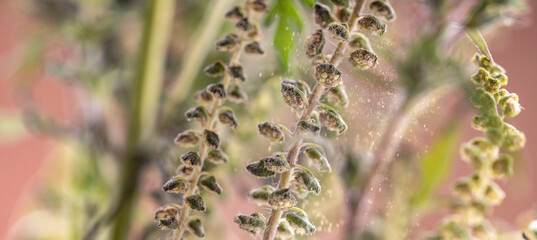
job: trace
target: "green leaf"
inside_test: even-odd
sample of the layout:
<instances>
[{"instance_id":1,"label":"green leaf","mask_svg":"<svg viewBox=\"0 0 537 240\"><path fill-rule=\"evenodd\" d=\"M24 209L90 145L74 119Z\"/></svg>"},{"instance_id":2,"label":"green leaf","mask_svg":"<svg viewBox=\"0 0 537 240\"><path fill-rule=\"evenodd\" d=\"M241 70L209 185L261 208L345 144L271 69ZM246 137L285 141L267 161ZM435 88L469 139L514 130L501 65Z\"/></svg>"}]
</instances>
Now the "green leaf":
<instances>
[{"instance_id":1,"label":"green leaf","mask_svg":"<svg viewBox=\"0 0 537 240\"><path fill-rule=\"evenodd\" d=\"M489 60L493 61L493 59L486 42L481 33L476 29L470 28L466 28L465 32L470 39L482 54L488 58Z\"/></svg>"},{"instance_id":2,"label":"green leaf","mask_svg":"<svg viewBox=\"0 0 537 240\"><path fill-rule=\"evenodd\" d=\"M439 136L432 144L428 152L422 159L420 163L421 178L415 192L411 198L412 207L421 207L428 201L432 192L442 183L450 169L458 146L460 131L458 124L454 124L441 134Z\"/></svg>"},{"instance_id":3,"label":"green leaf","mask_svg":"<svg viewBox=\"0 0 537 240\"><path fill-rule=\"evenodd\" d=\"M310 7L314 7L312 6L316 3L315 2L314 0L302 0L303 3Z\"/></svg>"}]
</instances>

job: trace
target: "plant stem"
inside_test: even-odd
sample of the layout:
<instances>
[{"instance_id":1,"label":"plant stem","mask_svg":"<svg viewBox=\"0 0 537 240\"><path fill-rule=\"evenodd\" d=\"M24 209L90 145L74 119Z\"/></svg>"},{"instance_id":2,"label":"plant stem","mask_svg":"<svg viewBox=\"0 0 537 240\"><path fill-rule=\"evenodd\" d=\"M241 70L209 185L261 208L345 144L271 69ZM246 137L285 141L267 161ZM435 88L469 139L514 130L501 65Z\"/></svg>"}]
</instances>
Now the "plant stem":
<instances>
[{"instance_id":1,"label":"plant stem","mask_svg":"<svg viewBox=\"0 0 537 240\"><path fill-rule=\"evenodd\" d=\"M292 170L282 173L278 186L278 190L289 187L292 177L294 167L301 147L303 142L303 137L299 137L288 152L287 160ZM300 120L306 120L310 119L314 109L318 106L320 97L322 96L326 89L323 85L316 83L308 99L308 104L301 115ZM275 237L280 218L283 212L282 210L272 209L271 212L266 229L263 236L263 240L273 240ZM335 49L329 62L337 67L344 55L344 53L348 43L344 41L340 41ZM353 30L356 24L358 18L363 8L365 0L357 0L353 10L352 14L347 23L349 27L349 31ZM297 136L296 127L293 136Z\"/></svg>"}]
</instances>

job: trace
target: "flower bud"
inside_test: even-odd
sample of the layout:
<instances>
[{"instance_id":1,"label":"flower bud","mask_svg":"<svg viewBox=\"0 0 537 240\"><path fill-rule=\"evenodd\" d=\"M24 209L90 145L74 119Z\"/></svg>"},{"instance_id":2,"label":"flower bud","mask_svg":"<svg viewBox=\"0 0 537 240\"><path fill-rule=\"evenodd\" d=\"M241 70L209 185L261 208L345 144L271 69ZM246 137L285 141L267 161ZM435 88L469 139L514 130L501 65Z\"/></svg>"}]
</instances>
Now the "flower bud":
<instances>
[{"instance_id":1,"label":"flower bud","mask_svg":"<svg viewBox=\"0 0 537 240\"><path fill-rule=\"evenodd\" d=\"M321 98L321 102L322 102L331 106L338 107L347 107L349 102L349 100L347 94L343 85L339 83L336 87L332 88L325 93Z\"/></svg>"},{"instance_id":2,"label":"flower bud","mask_svg":"<svg viewBox=\"0 0 537 240\"><path fill-rule=\"evenodd\" d=\"M174 217L165 217L167 218L162 218L157 220L158 224L158 228L159 226L162 230L177 229L179 226L179 224L176 218Z\"/></svg>"},{"instance_id":3,"label":"flower bud","mask_svg":"<svg viewBox=\"0 0 537 240\"><path fill-rule=\"evenodd\" d=\"M183 163L188 166L201 166L201 160L197 153L190 151L191 152L187 152L181 155L180 158Z\"/></svg>"},{"instance_id":4,"label":"flower bud","mask_svg":"<svg viewBox=\"0 0 537 240\"><path fill-rule=\"evenodd\" d=\"M310 161L322 172L331 172L331 168L329 163L327 159L326 158L325 153L322 147L316 144L311 144L311 143L304 146L302 152L305 157Z\"/></svg>"},{"instance_id":5,"label":"flower bud","mask_svg":"<svg viewBox=\"0 0 537 240\"><path fill-rule=\"evenodd\" d=\"M199 180L201 186L205 189L209 191L211 191L220 195L222 191L222 189L220 185L218 183L215 177L211 175L207 175L205 174L201 176Z\"/></svg>"},{"instance_id":6,"label":"flower bud","mask_svg":"<svg viewBox=\"0 0 537 240\"><path fill-rule=\"evenodd\" d=\"M492 205L497 205L501 203L505 197L505 192L495 183L491 181L487 187L485 188L484 195L485 199Z\"/></svg>"},{"instance_id":7,"label":"flower bud","mask_svg":"<svg viewBox=\"0 0 537 240\"><path fill-rule=\"evenodd\" d=\"M283 99L286 104L294 109L294 110L299 112L303 110L306 105L308 104L307 97L304 92L303 92L299 89L293 85L285 81L284 80L281 84L281 91Z\"/></svg>"},{"instance_id":8,"label":"flower bud","mask_svg":"<svg viewBox=\"0 0 537 240\"><path fill-rule=\"evenodd\" d=\"M262 12L267 12L269 9L268 5L266 4L264 0L253 0L248 2L248 6L252 9L257 12L264 13Z\"/></svg>"},{"instance_id":9,"label":"flower bud","mask_svg":"<svg viewBox=\"0 0 537 240\"><path fill-rule=\"evenodd\" d=\"M492 163L492 173L495 178L502 178L506 176L511 176L513 173L513 167L514 163L513 159L510 155L504 154L502 154L502 155Z\"/></svg>"},{"instance_id":10,"label":"flower bud","mask_svg":"<svg viewBox=\"0 0 537 240\"><path fill-rule=\"evenodd\" d=\"M280 125L275 123L269 122L265 122L258 124L259 133L263 136L269 139L271 143L282 142L284 139L284 131Z\"/></svg>"},{"instance_id":11,"label":"flower bud","mask_svg":"<svg viewBox=\"0 0 537 240\"><path fill-rule=\"evenodd\" d=\"M275 155L262 159L261 161L265 162L264 163L265 168L271 171L281 173L285 172L290 170L291 168L284 154L276 154Z\"/></svg>"},{"instance_id":12,"label":"flower bud","mask_svg":"<svg viewBox=\"0 0 537 240\"><path fill-rule=\"evenodd\" d=\"M496 93L500 88L501 86L500 80L492 77L487 77L484 83L484 89L488 92L492 94Z\"/></svg>"},{"instance_id":13,"label":"flower bud","mask_svg":"<svg viewBox=\"0 0 537 240\"><path fill-rule=\"evenodd\" d=\"M504 146L510 151L515 151L519 150L525 146L526 140L525 134L519 131L514 127L510 124L504 123L504 131L505 135Z\"/></svg>"},{"instance_id":14,"label":"flower bud","mask_svg":"<svg viewBox=\"0 0 537 240\"><path fill-rule=\"evenodd\" d=\"M218 117L220 122L224 125L230 128L235 129L238 125L239 123L232 110L228 108L224 108L220 110Z\"/></svg>"},{"instance_id":15,"label":"flower bud","mask_svg":"<svg viewBox=\"0 0 537 240\"><path fill-rule=\"evenodd\" d=\"M241 103L246 102L248 98L246 92L245 92L236 84L230 84L230 85L227 90L227 100L228 100L235 103Z\"/></svg>"},{"instance_id":16,"label":"flower bud","mask_svg":"<svg viewBox=\"0 0 537 240\"><path fill-rule=\"evenodd\" d=\"M220 51L229 52L235 51L239 46L239 39L237 35L235 34L228 34L226 35L216 42L216 49Z\"/></svg>"},{"instance_id":17,"label":"flower bud","mask_svg":"<svg viewBox=\"0 0 537 240\"><path fill-rule=\"evenodd\" d=\"M309 121L300 120L297 125L298 132L302 134L311 134L315 136L318 136L320 132L321 128L319 124L317 123L312 122L311 120Z\"/></svg>"},{"instance_id":18,"label":"flower bud","mask_svg":"<svg viewBox=\"0 0 537 240\"><path fill-rule=\"evenodd\" d=\"M332 88L338 85L342 81L341 76L341 72L333 65L329 63L322 63L315 66L315 76L316 80L327 88Z\"/></svg>"},{"instance_id":19,"label":"flower bud","mask_svg":"<svg viewBox=\"0 0 537 240\"><path fill-rule=\"evenodd\" d=\"M201 134L193 130L185 130L177 135L174 140L174 143L180 147L188 148L193 147L198 144L198 143L200 139L199 137Z\"/></svg>"},{"instance_id":20,"label":"flower bud","mask_svg":"<svg viewBox=\"0 0 537 240\"><path fill-rule=\"evenodd\" d=\"M290 84L296 87L308 96L311 92L311 90L309 86L305 81L301 80L297 80L286 78L282 81L282 85L283 83L288 84Z\"/></svg>"},{"instance_id":21,"label":"flower bud","mask_svg":"<svg viewBox=\"0 0 537 240\"><path fill-rule=\"evenodd\" d=\"M237 6L228 11L225 15L226 18L234 20L239 20L244 18L243 8Z\"/></svg>"},{"instance_id":22,"label":"flower bud","mask_svg":"<svg viewBox=\"0 0 537 240\"><path fill-rule=\"evenodd\" d=\"M247 34L247 37L252 40L257 40L263 37L262 33L259 30L259 28L257 24L253 23L252 25L252 29L249 30Z\"/></svg>"},{"instance_id":23,"label":"flower bud","mask_svg":"<svg viewBox=\"0 0 537 240\"><path fill-rule=\"evenodd\" d=\"M260 42L255 41L250 43L249 44L245 45L244 49L245 53L252 54L257 54L261 55L264 54L264 50L261 47L259 43Z\"/></svg>"},{"instance_id":24,"label":"flower bud","mask_svg":"<svg viewBox=\"0 0 537 240\"><path fill-rule=\"evenodd\" d=\"M236 23L235 27L240 30L244 31L248 31L252 29L253 27L251 23L249 22L248 18L242 18Z\"/></svg>"},{"instance_id":25,"label":"flower bud","mask_svg":"<svg viewBox=\"0 0 537 240\"><path fill-rule=\"evenodd\" d=\"M190 178L191 177L194 170L192 167L185 165L183 165L178 168L177 173L181 176L186 178Z\"/></svg>"},{"instance_id":26,"label":"flower bud","mask_svg":"<svg viewBox=\"0 0 537 240\"><path fill-rule=\"evenodd\" d=\"M396 18L395 13L393 9L387 1L379 0L375 0L377 1L372 1L369 6L369 7L376 16L382 17L387 21L392 21Z\"/></svg>"},{"instance_id":27,"label":"flower bud","mask_svg":"<svg viewBox=\"0 0 537 240\"><path fill-rule=\"evenodd\" d=\"M452 219L450 219L446 221L445 220L442 224L440 231L442 236L442 239L470 239L469 234L465 227L464 227L458 222Z\"/></svg>"},{"instance_id":28,"label":"flower bud","mask_svg":"<svg viewBox=\"0 0 537 240\"><path fill-rule=\"evenodd\" d=\"M218 135L218 134L211 130L205 129L203 135L205 142L210 148L214 149L218 149L220 144L220 139Z\"/></svg>"},{"instance_id":29,"label":"flower bud","mask_svg":"<svg viewBox=\"0 0 537 240\"><path fill-rule=\"evenodd\" d=\"M462 146L461 152L463 159L471 162L473 166L477 169L481 168L483 163L488 160L496 157L498 153L498 147L493 144L488 140L484 138L474 138L469 142Z\"/></svg>"},{"instance_id":30,"label":"flower bud","mask_svg":"<svg viewBox=\"0 0 537 240\"><path fill-rule=\"evenodd\" d=\"M156 210L154 218L154 219L157 223L159 219L162 219L170 217L174 217L178 215L179 211L175 206L172 206L168 205L159 208Z\"/></svg>"},{"instance_id":31,"label":"flower bud","mask_svg":"<svg viewBox=\"0 0 537 240\"><path fill-rule=\"evenodd\" d=\"M483 85L488 77L490 77L490 73L486 70L484 68L480 67L475 74L471 77L473 82L478 85Z\"/></svg>"},{"instance_id":32,"label":"flower bud","mask_svg":"<svg viewBox=\"0 0 537 240\"><path fill-rule=\"evenodd\" d=\"M320 3L316 3L314 6L314 15L315 23L319 25L322 28L326 28L328 24L329 24L335 21L333 17L330 12L330 8L329 7L325 5Z\"/></svg>"},{"instance_id":33,"label":"flower bud","mask_svg":"<svg viewBox=\"0 0 537 240\"><path fill-rule=\"evenodd\" d=\"M478 239L498 239L496 231L491 225L491 224L486 221L483 222L478 224L472 227L472 232L474 236Z\"/></svg>"},{"instance_id":34,"label":"flower bud","mask_svg":"<svg viewBox=\"0 0 537 240\"><path fill-rule=\"evenodd\" d=\"M211 84L207 86L207 91L214 97L218 99L222 99L226 98L226 94L225 89L223 84L219 83L215 84Z\"/></svg>"},{"instance_id":35,"label":"flower bud","mask_svg":"<svg viewBox=\"0 0 537 240\"><path fill-rule=\"evenodd\" d=\"M207 89L202 89L204 90L197 91L194 96L195 99L200 105L207 106L211 104L212 104L213 100L214 99L212 94L207 91Z\"/></svg>"},{"instance_id":36,"label":"flower bud","mask_svg":"<svg viewBox=\"0 0 537 240\"><path fill-rule=\"evenodd\" d=\"M266 229L266 222L265 217L261 214L256 212L249 215L239 215L234 218L234 222L238 224L240 228L249 232L253 234L256 234Z\"/></svg>"},{"instance_id":37,"label":"flower bud","mask_svg":"<svg viewBox=\"0 0 537 240\"><path fill-rule=\"evenodd\" d=\"M475 200L470 203L470 204L467 209L465 215L465 219L468 223L472 225L475 224L482 222L484 218L484 216L487 212L487 206L484 202L476 200Z\"/></svg>"},{"instance_id":38,"label":"flower bud","mask_svg":"<svg viewBox=\"0 0 537 240\"><path fill-rule=\"evenodd\" d=\"M259 205L268 205L268 198L271 193L275 190L272 186L268 185L266 185L260 188L254 189L249 193L249 197L255 202Z\"/></svg>"},{"instance_id":39,"label":"flower bud","mask_svg":"<svg viewBox=\"0 0 537 240\"><path fill-rule=\"evenodd\" d=\"M207 152L207 160L215 164L218 164L227 163L229 158L223 151L217 149L213 149Z\"/></svg>"},{"instance_id":40,"label":"flower bud","mask_svg":"<svg viewBox=\"0 0 537 240\"><path fill-rule=\"evenodd\" d=\"M364 49L358 49L353 51L350 55L349 61L351 62L353 66L362 70L366 70L374 67L377 63L377 55L371 51Z\"/></svg>"},{"instance_id":41,"label":"flower bud","mask_svg":"<svg viewBox=\"0 0 537 240\"><path fill-rule=\"evenodd\" d=\"M212 77L217 77L222 76L225 72L226 68L224 63L222 61L218 61L216 62L211 64L206 67L205 66L204 72L207 76Z\"/></svg>"},{"instance_id":42,"label":"flower bud","mask_svg":"<svg viewBox=\"0 0 537 240\"><path fill-rule=\"evenodd\" d=\"M274 176L275 172L270 170L265 166L265 162L261 160L253 162L249 163L246 167L246 170L255 176L263 178Z\"/></svg>"},{"instance_id":43,"label":"flower bud","mask_svg":"<svg viewBox=\"0 0 537 240\"><path fill-rule=\"evenodd\" d=\"M175 176L169 180L164 184L162 188L165 192L172 193L184 193L188 190L189 186L189 182L188 180L184 178L179 176Z\"/></svg>"},{"instance_id":44,"label":"flower bud","mask_svg":"<svg viewBox=\"0 0 537 240\"><path fill-rule=\"evenodd\" d=\"M330 107L326 105L322 105L318 107L319 113L320 121L324 127L331 131L336 131L338 135L341 134L346 131L347 127L346 123L344 122L342 118L335 110Z\"/></svg>"},{"instance_id":45,"label":"flower bud","mask_svg":"<svg viewBox=\"0 0 537 240\"><path fill-rule=\"evenodd\" d=\"M323 49L325 41L324 38L322 29L317 30L307 37L305 46L306 54L309 58L311 58L321 53Z\"/></svg>"},{"instance_id":46,"label":"flower bud","mask_svg":"<svg viewBox=\"0 0 537 240\"><path fill-rule=\"evenodd\" d=\"M503 74L504 73L501 73L494 75L494 78L498 79L500 83L501 86L504 86L508 84L508 79L507 75Z\"/></svg>"},{"instance_id":47,"label":"flower bud","mask_svg":"<svg viewBox=\"0 0 537 240\"><path fill-rule=\"evenodd\" d=\"M487 139L492 143L496 145L501 145L504 139L503 132L501 128L487 128L485 134Z\"/></svg>"},{"instance_id":48,"label":"flower bud","mask_svg":"<svg viewBox=\"0 0 537 240\"><path fill-rule=\"evenodd\" d=\"M314 225L310 223L306 214L303 210L295 208L294 211L291 211L287 212L285 218L294 229L297 234L303 234L310 235L314 233L315 233L316 229Z\"/></svg>"},{"instance_id":49,"label":"flower bud","mask_svg":"<svg viewBox=\"0 0 537 240\"><path fill-rule=\"evenodd\" d=\"M363 49L370 50L371 48L369 41L367 37L361 33L353 33L351 37L351 41L349 43L349 47L352 49Z\"/></svg>"},{"instance_id":50,"label":"flower bud","mask_svg":"<svg viewBox=\"0 0 537 240\"><path fill-rule=\"evenodd\" d=\"M344 7L348 7L349 5L349 1L347 0L331 0L329 1L338 6Z\"/></svg>"},{"instance_id":51,"label":"flower bud","mask_svg":"<svg viewBox=\"0 0 537 240\"><path fill-rule=\"evenodd\" d=\"M196 121L203 125L205 125L207 121L208 117L208 113L205 107L201 106L200 106L189 109L185 113L185 117L186 117L188 121Z\"/></svg>"},{"instance_id":52,"label":"flower bud","mask_svg":"<svg viewBox=\"0 0 537 240\"><path fill-rule=\"evenodd\" d=\"M286 210L294 206L297 202L297 200L295 196L289 188L285 188L283 189L277 190L271 193L268 198L268 202L270 206L274 209L282 210Z\"/></svg>"},{"instance_id":53,"label":"flower bud","mask_svg":"<svg viewBox=\"0 0 537 240\"><path fill-rule=\"evenodd\" d=\"M518 97L516 94L512 93L508 95L503 97L499 100L499 104L502 109L503 109L503 113L504 115L509 117L513 117L517 115L521 112L521 107L518 101Z\"/></svg>"},{"instance_id":54,"label":"flower bud","mask_svg":"<svg viewBox=\"0 0 537 240\"><path fill-rule=\"evenodd\" d=\"M349 41L349 31L347 26L343 24L336 22L334 22L327 25L327 29L331 34L333 37L339 41Z\"/></svg>"},{"instance_id":55,"label":"flower bud","mask_svg":"<svg viewBox=\"0 0 537 240\"><path fill-rule=\"evenodd\" d=\"M471 175L469 179L469 184L472 192L477 192L481 191L482 187L483 187L484 181L483 177L479 173L475 173Z\"/></svg>"},{"instance_id":56,"label":"flower bud","mask_svg":"<svg viewBox=\"0 0 537 240\"><path fill-rule=\"evenodd\" d=\"M314 177L312 173L309 171L305 169L301 169L294 172L294 179L297 184L298 187L305 189L310 192L312 192L317 195L321 192L321 186L318 179Z\"/></svg>"},{"instance_id":57,"label":"flower bud","mask_svg":"<svg viewBox=\"0 0 537 240\"><path fill-rule=\"evenodd\" d=\"M358 21L358 25L362 30L374 35L381 36L386 32L386 28L388 27L377 18L373 16L367 15L366 16L360 17Z\"/></svg>"},{"instance_id":58,"label":"flower bud","mask_svg":"<svg viewBox=\"0 0 537 240\"><path fill-rule=\"evenodd\" d=\"M200 218L196 218L189 220L186 227L187 227L187 230L194 235L200 238L202 238L205 236L205 232L201 222Z\"/></svg>"},{"instance_id":59,"label":"flower bud","mask_svg":"<svg viewBox=\"0 0 537 240\"><path fill-rule=\"evenodd\" d=\"M235 79L239 79L242 82L244 82L246 79L243 69L241 65L236 65L234 66L230 66L228 69L228 74Z\"/></svg>"},{"instance_id":60,"label":"flower bud","mask_svg":"<svg viewBox=\"0 0 537 240\"><path fill-rule=\"evenodd\" d=\"M494 98L499 102L501 98L502 98L510 94L507 90L502 88L503 89L501 89L495 93L494 94Z\"/></svg>"},{"instance_id":61,"label":"flower bud","mask_svg":"<svg viewBox=\"0 0 537 240\"><path fill-rule=\"evenodd\" d=\"M199 194L195 194L195 195L188 196L184 198L185 203L189 205L191 209L198 211L204 211L206 210L206 206L203 200Z\"/></svg>"},{"instance_id":62,"label":"flower bud","mask_svg":"<svg viewBox=\"0 0 537 240\"><path fill-rule=\"evenodd\" d=\"M470 187L470 183L468 179L461 179L456 182L453 187L453 192L458 196L464 199L470 199L472 195L472 188Z\"/></svg>"},{"instance_id":63,"label":"flower bud","mask_svg":"<svg viewBox=\"0 0 537 240\"><path fill-rule=\"evenodd\" d=\"M493 95L482 88L477 88L475 92L473 93L471 97L471 101L475 107L479 109L480 111L484 113L495 112L496 110L496 100L495 100Z\"/></svg>"},{"instance_id":64,"label":"flower bud","mask_svg":"<svg viewBox=\"0 0 537 240\"><path fill-rule=\"evenodd\" d=\"M346 8L338 8L336 12L336 18L341 22L348 22L350 18L351 14L351 12Z\"/></svg>"}]
</instances>

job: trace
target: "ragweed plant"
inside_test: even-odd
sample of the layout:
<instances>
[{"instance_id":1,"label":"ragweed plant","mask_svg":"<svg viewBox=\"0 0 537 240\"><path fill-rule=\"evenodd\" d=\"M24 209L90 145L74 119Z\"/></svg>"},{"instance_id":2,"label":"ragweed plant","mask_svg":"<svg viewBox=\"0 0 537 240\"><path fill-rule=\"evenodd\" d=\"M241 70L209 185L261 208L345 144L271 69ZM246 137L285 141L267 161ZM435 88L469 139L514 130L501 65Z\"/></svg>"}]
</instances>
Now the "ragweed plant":
<instances>
[{"instance_id":1,"label":"ragweed plant","mask_svg":"<svg viewBox=\"0 0 537 240\"><path fill-rule=\"evenodd\" d=\"M383 20L389 21L395 18L394 11L386 1L355 1L353 7L351 1L332 0L334 10L321 3L314 4L314 20L322 28L313 32L306 40L305 53L312 60L316 82L312 90L305 81L300 80L284 79L281 84L281 91L284 102L300 116L293 131L278 123L264 122L258 125L259 133L273 143L283 143L291 147L285 153L275 153L271 156L249 163L245 170L258 177L265 178L280 174L279 182L276 188L268 185L250 192L250 198L259 203L271 207L269 219L257 212L247 215L237 215L235 221L239 227L255 235L263 231L263 240L282 239L292 239L295 234L313 234L317 229L309 220L305 211L295 207L299 199L304 198L310 193L319 194L321 190L321 184L312 171L297 163L299 155L314 163L320 172L330 172L331 168L323 148L308 140L319 135L322 126L326 129L339 135L346 131L347 125L337 110L347 106L348 100L342 81L342 73L338 68L343 58L347 57L352 66L362 70L373 68L377 63L377 56L373 51L366 36L358 32L356 28L367 34L380 36L386 32L386 25ZM339 43L328 59L324 57L325 33L329 33ZM362 15L362 11L366 5L373 15Z\"/></svg>"},{"instance_id":2,"label":"ragweed plant","mask_svg":"<svg viewBox=\"0 0 537 240\"><path fill-rule=\"evenodd\" d=\"M204 171L204 164L206 160L218 165L228 161L228 156L220 147L221 140L219 136L217 122L226 127L234 129L238 126L239 122L232 110L223 106L226 100L237 103L244 103L247 99L247 94L237 85L247 80L239 59L242 52L249 54L263 54L264 52L258 41L260 37L257 25L251 21L251 15L256 12L263 13L268 10L267 4L262 0L247 0L244 6L238 6L233 8L224 15L233 22L241 34L228 33L216 42L216 50L233 53L227 65L220 60L211 64L204 69L204 73L211 77L219 77L223 76L221 82L211 84L195 94L195 98L199 105L186 111L185 116L187 120L198 122L202 128L200 131L189 129L178 134L174 141L179 147L188 148L198 147L196 151L189 151L179 156L182 163L177 169L178 175L173 177L163 185L162 189L168 193L183 193L183 204L169 204L158 209L155 214L155 220L161 229L173 229L173 239L182 239L184 234L185 230L198 237L205 237L205 232L200 218L191 216L191 210L202 212L206 210L206 206L201 194L200 187L209 192L219 194L223 191L215 176L208 172Z\"/></svg>"}]
</instances>

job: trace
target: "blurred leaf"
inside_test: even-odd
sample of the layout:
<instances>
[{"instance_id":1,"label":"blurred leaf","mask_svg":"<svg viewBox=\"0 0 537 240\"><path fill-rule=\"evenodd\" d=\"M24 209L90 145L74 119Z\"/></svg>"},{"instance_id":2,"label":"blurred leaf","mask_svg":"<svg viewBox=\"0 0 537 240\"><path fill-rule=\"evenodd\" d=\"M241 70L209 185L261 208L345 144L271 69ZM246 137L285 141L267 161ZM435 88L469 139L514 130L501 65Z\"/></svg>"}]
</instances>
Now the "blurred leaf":
<instances>
[{"instance_id":1,"label":"blurred leaf","mask_svg":"<svg viewBox=\"0 0 537 240\"><path fill-rule=\"evenodd\" d=\"M479 50L481 53L487 57L487 59L492 60L492 57L487 45L487 44L481 33L476 29L466 29L465 32L470 39L475 45Z\"/></svg>"},{"instance_id":2,"label":"blurred leaf","mask_svg":"<svg viewBox=\"0 0 537 240\"><path fill-rule=\"evenodd\" d=\"M312 6L316 3L315 2L314 0L302 0L303 3L310 7L314 7Z\"/></svg>"},{"instance_id":3,"label":"blurred leaf","mask_svg":"<svg viewBox=\"0 0 537 240\"><path fill-rule=\"evenodd\" d=\"M286 0L276 0L265 21L265 25L271 25L276 21L277 25L273 40L274 46L278 54L278 59L282 68L286 71L289 66L289 56L295 46L294 41L295 34L302 32L304 26L303 23L303 17L300 13L294 1Z\"/></svg>"},{"instance_id":4,"label":"blurred leaf","mask_svg":"<svg viewBox=\"0 0 537 240\"><path fill-rule=\"evenodd\" d=\"M24 125L19 116L12 114L1 112L0 113L0 142L12 140L15 138L21 137L26 132L25 129Z\"/></svg>"},{"instance_id":5,"label":"blurred leaf","mask_svg":"<svg viewBox=\"0 0 537 240\"><path fill-rule=\"evenodd\" d=\"M416 208L422 206L428 201L433 190L434 190L442 183L450 169L458 146L460 131L458 124L454 124L441 134L439 136L432 144L428 152L422 159L420 163L421 176L417 189L411 198L412 206Z\"/></svg>"}]
</instances>

